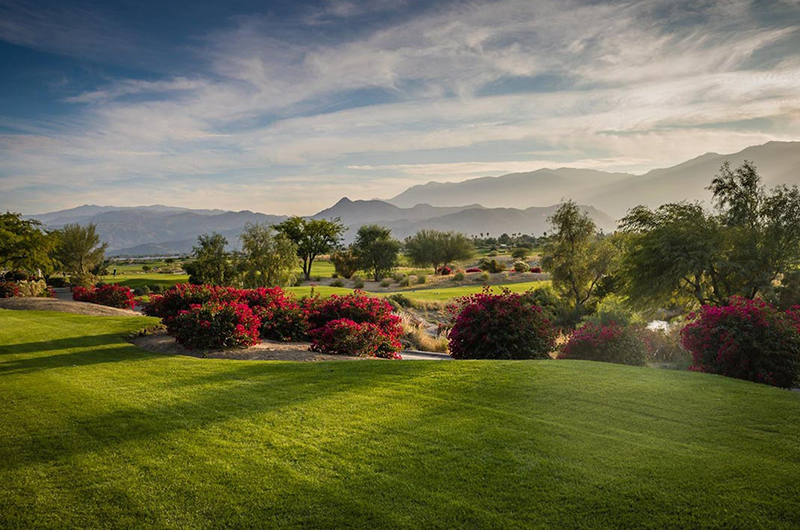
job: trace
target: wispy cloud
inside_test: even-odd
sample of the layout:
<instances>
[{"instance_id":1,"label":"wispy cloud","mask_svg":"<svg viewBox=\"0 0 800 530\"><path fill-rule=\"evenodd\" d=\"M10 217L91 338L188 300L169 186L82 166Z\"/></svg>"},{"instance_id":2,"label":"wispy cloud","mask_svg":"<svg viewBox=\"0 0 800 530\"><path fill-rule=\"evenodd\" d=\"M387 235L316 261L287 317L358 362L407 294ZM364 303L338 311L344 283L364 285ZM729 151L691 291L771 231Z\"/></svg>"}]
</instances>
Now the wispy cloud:
<instances>
[{"instance_id":1,"label":"wispy cloud","mask_svg":"<svg viewBox=\"0 0 800 530\"><path fill-rule=\"evenodd\" d=\"M2 207L28 208L46 185L71 180L76 188L106 197L102 202L121 202L119 191L140 189L172 196L158 201L192 205L306 213L345 194L366 197L394 195L408 185L435 177L447 180L545 167L566 166L638 172L687 159L707 151L734 151L757 142L800 138L800 51L782 52L767 71L751 64L753 56L799 37L800 6L784 5L782 18L769 17L748 1L674 3L669 1L597 3L504 1L455 4L401 18L396 4L333 2L313 12L301 11L291 23L268 16L240 17L206 33L194 50L196 65L190 75L145 79L122 78L67 98L76 112L65 122L0 137ZM389 14L358 33L313 39L315 28L374 12ZM537 91L535 83L543 75L562 80L558 90ZM509 80L515 80L514 89L491 91ZM302 182L301 188L290 188L291 178Z\"/></svg>"}]
</instances>

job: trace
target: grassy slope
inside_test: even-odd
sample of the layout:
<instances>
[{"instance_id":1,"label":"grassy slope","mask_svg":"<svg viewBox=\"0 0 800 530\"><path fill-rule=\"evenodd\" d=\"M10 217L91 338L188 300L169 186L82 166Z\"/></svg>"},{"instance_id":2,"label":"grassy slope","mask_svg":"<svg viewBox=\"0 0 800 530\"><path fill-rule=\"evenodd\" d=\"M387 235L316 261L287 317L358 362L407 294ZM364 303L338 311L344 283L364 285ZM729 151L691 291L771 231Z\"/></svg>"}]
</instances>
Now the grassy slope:
<instances>
[{"instance_id":1,"label":"grassy slope","mask_svg":"<svg viewBox=\"0 0 800 530\"><path fill-rule=\"evenodd\" d=\"M400 293L412 299L423 300L448 301L454 298L483 291L483 284L465 285L466 286L423 288L405 288L390 292L370 293L376 296L383 296ZM550 284L549 280L530 282L511 283L501 286L491 286L491 290L498 292L504 287L513 292L521 293L539 287L544 287ZM324 297L333 294L345 294L352 293L352 289L344 287L315 286L314 291ZM298 286L285 289L294 293L298 296L308 296L311 292L311 285Z\"/></svg>"},{"instance_id":2,"label":"grassy slope","mask_svg":"<svg viewBox=\"0 0 800 530\"><path fill-rule=\"evenodd\" d=\"M397 362L287 363L208 360L151 354L134 348L118 338L149 321L144 318L102 318L60 314L0 311L0 527L167 528L269 527L280 528L795 528L800 518L800 395L749 383L700 374L567 361L491 362Z\"/></svg>"}]
</instances>

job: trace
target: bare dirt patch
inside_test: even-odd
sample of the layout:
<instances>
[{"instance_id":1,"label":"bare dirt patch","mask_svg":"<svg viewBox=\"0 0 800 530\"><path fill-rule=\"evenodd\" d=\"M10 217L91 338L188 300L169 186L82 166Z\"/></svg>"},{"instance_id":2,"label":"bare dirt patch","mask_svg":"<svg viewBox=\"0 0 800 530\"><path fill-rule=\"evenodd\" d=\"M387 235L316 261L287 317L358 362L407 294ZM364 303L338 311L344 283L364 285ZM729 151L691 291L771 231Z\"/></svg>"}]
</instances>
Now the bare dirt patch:
<instances>
[{"instance_id":1,"label":"bare dirt patch","mask_svg":"<svg viewBox=\"0 0 800 530\"><path fill-rule=\"evenodd\" d=\"M135 311L115 308L86 302L69 301L50 298L16 297L0 299L0 309L20 310L53 311L96 316L143 316Z\"/></svg>"},{"instance_id":2,"label":"bare dirt patch","mask_svg":"<svg viewBox=\"0 0 800 530\"><path fill-rule=\"evenodd\" d=\"M269 360L292 361L325 361L366 360L363 358L354 356L332 355L324 354L308 351L309 343L296 342L290 343L271 341L265 341L255 346L244 349L214 350L206 351L190 350L177 343L165 330L159 330L152 333L131 338L130 342L140 348L151 352L191 356L201 358L229 359L234 360Z\"/></svg>"}]
</instances>

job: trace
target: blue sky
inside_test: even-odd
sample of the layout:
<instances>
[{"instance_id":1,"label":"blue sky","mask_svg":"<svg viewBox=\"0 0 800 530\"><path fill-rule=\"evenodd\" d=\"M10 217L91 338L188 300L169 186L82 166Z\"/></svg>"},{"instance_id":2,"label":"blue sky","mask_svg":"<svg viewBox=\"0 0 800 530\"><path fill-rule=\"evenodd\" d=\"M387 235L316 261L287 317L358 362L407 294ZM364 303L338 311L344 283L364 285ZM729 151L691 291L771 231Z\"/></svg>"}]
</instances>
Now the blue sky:
<instances>
[{"instance_id":1,"label":"blue sky","mask_svg":"<svg viewBox=\"0 0 800 530\"><path fill-rule=\"evenodd\" d=\"M416 2L399 0L291 2L205 1L0 1L0 209L36 213L88 203L122 205L154 204L306 214L321 210L345 195L354 198L390 197L415 184L564 166L635 172L674 164L710 151L725 153L773 140L800 140L800 1L658 0L619 2L498 0L482 2Z\"/></svg>"}]
</instances>

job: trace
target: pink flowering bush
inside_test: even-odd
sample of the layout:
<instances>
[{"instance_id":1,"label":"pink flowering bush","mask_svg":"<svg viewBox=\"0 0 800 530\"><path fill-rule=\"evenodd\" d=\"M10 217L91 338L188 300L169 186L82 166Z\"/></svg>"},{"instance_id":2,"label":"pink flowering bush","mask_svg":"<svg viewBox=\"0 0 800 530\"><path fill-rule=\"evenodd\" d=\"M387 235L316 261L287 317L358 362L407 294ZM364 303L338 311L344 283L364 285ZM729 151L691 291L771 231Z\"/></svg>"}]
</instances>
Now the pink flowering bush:
<instances>
[{"instance_id":1,"label":"pink flowering bush","mask_svg":"<svg viewBox=\"0 0 800 530\"><path fill-rule=\"evenodd\" d=\"M681 333L682 344L692 355L693 363L690 369L788 388L800 385L800 316L795 308L783 312L761 300L750 300L734 296L726 306L703 306L697 313L690 315L690 320Z\"/></svg>"},{"instance_id":2,"label":"pink flowering bush","mask_svg":"<svg viewBox=\"0 0 800 530\"><path fill-rule=\"evenodd\" d=\"M343 296L333 295L329 298L324 300L318 300L308 305L308 315L309 325L311 329L321 328L330 321L342 319L347 319L357 323L370 323L375 325L382 331L394 339L402 336L402 326L400 317L393 314L393 309L390 303L383 299L366 295L359 290L353 293Z\"/></svg>"},{"instance_id":3,"label":"pink flowering bush","mask_svg":"<svg viewBox=\"0 0 800 530\"><path fill-rule=\"evenodd\" d=\"M76 286L73 290L73 300L77 301L93 303L106 306L124 309L134 309L136 302L133 293L129 287L110 284L97 287L86 287Z\"/></svg>"},{"instance_id":4,"label":"pink flowering bush","mask_svg":"<svg viewBox=\"0 0 800 530\"><path fill-rule=\"evenodd\" d=\"M182 310L167 323L167 331L181 344L191 349L204 349L243 348L258 344L261 321L253 312L247 304L231 302L210 302L203 305L196 304L191 306L188 310Z\"/></svg>"},{"instance_id":5,"label":"pink flowering bush","mask_svg":"<svg viewBox=\"0 0 800 530\"><path fill-rule=\"evenodd\" d=\"M465 272L468 273L476 273L483 272L482 269L475 267L471 267L473 268L467 268Z\"/></svg>"},{"instance_id":6,"label":"pink flowering bush","mask_svg":"<svg viewBox=\"0 0 800 530\"><path fill-rule=\"evenodd\" d=\"M541 267L535 266L536 267L531 267L530 270L531 273L542 273L542 271Z\"/></svg>"},{"instance_id":7,"label":"pink flowering bush","mask_svg":"<svg viewBox=\"0 0 800 530\"><path fill-rule=\"evenodd\" d=\"M605 324L589 322L571 333L567 341L562 347L558 359L572 359L587 360L641 366L646 364L649 352L646 343L636 329L613 323Z\"/></svg>"},{"instance_id":8,"label":"pink flowering bush","mask_svg":"<svg viewBox=\"0 0 800 530\"><path fill-rule=\"evenodd\" d=\"M12 281L0 281L0 298L10 298L15 297L20 295L19 289L16 283Z\"/></svg>"},{"instance_id":9,"label":"pink flowering bush","mask_svg":"<svg viewBox=\"0 0 800 530\"><path fill-rule=\"evenodd\" d=\"M453 270L451 267L447 266L443 266L443 267L437 269L436 272L437 273L444 276L453 274Z\"/></svg>"},{"instance_id":10,"label":"pink flowering bush","mask_svg":"<svg viewBox=\"0 0 800 530\"><path fill-rule=\"evenodd\" d=\"M398 352L402 346L397 339L383 330L377 325L370 322L358 323L346 318L329 321L324 326L311 330L312 343L311 350L322 353L344 355L354 355L364 357L374 357L396 359L402 359Z\"/></svg>"},{"instance_id":11,"label":"pink flowering bush","mask_svg":"<svg viewBox=\"0 0 800 530\"><path fill-rule=\"evenodd\" d=\"M243 295L243 291L235 288L209 285L178 284L161 295L151 296L149 303L144 308L144 314L161 318L165 324L180 313L194 305L200 305L211 302L239 302Z\"/></svg>"},{"instance_id":12,"label":"pink flowering bush","mask_svg":"<svg viewBox=\"0 0 800 530\"><path fill-rule=\"evenodd\" d=\"M304 307L279 287L246 290L241 300L248 304L261 321L260 334L262 338L281 341L305 340L307 338L308 324L307 314Z\"/></svg>"},{"instance_id":13,"label":"pink flowering bush","mask_svg":"<svg viewBox=\"0 0 800 530\"><path fill-rule=\"evenodd\" d=\"M505 291L499 295L486 291L457 299L451 310L455 315L453 326L449 335L449 350L452 357L458 359L521 359L548 358L555 345L556 332L550 321L544 315L541 308L531 303L518 294Z\"/></svg>"}]
</instances>

